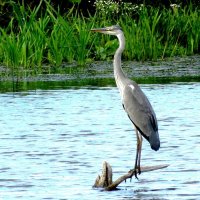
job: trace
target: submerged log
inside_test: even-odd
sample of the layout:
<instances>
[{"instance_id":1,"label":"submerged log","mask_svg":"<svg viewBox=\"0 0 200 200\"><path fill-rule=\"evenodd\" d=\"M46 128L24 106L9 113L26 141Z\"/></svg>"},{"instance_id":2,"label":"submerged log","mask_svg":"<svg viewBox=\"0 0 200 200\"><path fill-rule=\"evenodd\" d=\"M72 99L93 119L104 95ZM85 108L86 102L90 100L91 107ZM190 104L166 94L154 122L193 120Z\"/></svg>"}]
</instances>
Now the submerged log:
<instances>
[{"instance_id":1,"label":"submerged log","mask_svg":"<svg viewBox=\"0 0 200 200\"><path fill-rule=\"evenodd\" d=\"M95 188L102 188L107 191L116 190L118 185L124 181L125 181L130 178L131 179L135 170L131 170L124 175L120 177L116 180L113 183L112 178L112 168L108 162L104 161L103 164L102 172L101 177L99 174L97 177L93 186ZM141 167L141 173L165 168L169 166L170 165L158 165L156 166L151 166Z\"/></svg>"}]
</instances>

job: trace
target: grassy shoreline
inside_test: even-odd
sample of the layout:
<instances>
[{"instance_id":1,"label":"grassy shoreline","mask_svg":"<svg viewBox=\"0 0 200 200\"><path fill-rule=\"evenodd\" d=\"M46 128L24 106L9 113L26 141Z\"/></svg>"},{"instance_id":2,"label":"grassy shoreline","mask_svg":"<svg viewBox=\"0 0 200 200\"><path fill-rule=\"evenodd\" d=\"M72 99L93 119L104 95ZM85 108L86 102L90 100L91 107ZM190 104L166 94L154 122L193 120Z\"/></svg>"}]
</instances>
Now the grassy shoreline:
<instances>
[{"instance_id":1,"label":"grassy shoreline","mask_svg":"<svg viewBox=\"0 0 200 200\"><path fill-rule=\"evenodd\" d=\"M113 70L112 61L102 61L100 62L95 62L91 64L84 67L74 65L68 66L63 66L63 72L58 74L39 74L36 76L21 77L20 79L15 76L14 80L12 76L0 78L0 92L17 91L23 91L41 89L64 89L68 88L91 87L104 87L115 86L115 83L113 75ZM123 68L126 74L132 79L141 84L163 84L175 82L200 82L200 55L195 56L177 57L171 59L159 60L159 62L155 61L144 61L146 62L131 61L123 62ZM1 72L4 68L5 67L0 67Z\"/></svg>"},{"instance_id":2,"label":"grassy shoreline","mask_svg":"<svg viewBox=\"0 0 200 200\"><path fill-rule=\"evenodd\" d=\"M180 8L176 10L170 9L162 9L150 7L143 7L139 10L135 19L131 16L125 15L120 16L117 20L110 20L107 16L103 16L99 13L87 18L71 9L62 17L58 11L56 11L46 2L46 11L41 13L39 5L33 10L25 8L25 6L17 4L13 4L13 10L14 16L11 20L7 28L0 28L0 63L8 68L2 76L10 76L21 78L31 76L36 76L43 73L48 74L60 73L62 70L63 63L71 64L75 62L80 67L97 60L112 60L113 54L118 45L116 38L91 33L90 30L93 27L101 27L113 24L120 24L124 31L126 38L126 48L123 55L123 60L136 60L141 61L163 59L168 57L191 55L200 53L200 12L197 8L193 8L191 5L186 8Z\"/></svg>"}]
</instances>

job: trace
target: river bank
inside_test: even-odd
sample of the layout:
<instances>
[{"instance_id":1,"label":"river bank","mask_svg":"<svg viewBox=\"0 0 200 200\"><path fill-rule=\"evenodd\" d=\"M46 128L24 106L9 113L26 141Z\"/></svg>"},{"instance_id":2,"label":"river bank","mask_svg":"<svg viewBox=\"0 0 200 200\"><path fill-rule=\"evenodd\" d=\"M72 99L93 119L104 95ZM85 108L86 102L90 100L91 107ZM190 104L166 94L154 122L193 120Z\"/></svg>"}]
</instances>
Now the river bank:
<instances>
[{"instance_id":1,"label":"river bank","mask_svg":"<svg viewBox=\"0 0 200 200\"><path fill-rule=\"evenodd\" d=\"M13 83L27 87L31 87L32 84L35 89L35 85L45 87L57 87L80 86L102 86L115 85L113 73L113 68L112 61L107 62L94 62L84 67L79 67L75 64L65 65L64 64L60 70L60 73L50 74L45 72L36 76L17 77L13 77L10 75L6 76L4 75L6 68L2 66L0 69L0 84L1 88L13 87ZM123 62L123 68L125 73L132 79L140 83L160 83L179 82L183 82L200 81L200 55L193 56L181 57L176 57L168 59L155 61L151 61L139 62L133 61ZM46 68L50 69L50 66L44 68L44 72Z\"/></svg>"}]
</instances>

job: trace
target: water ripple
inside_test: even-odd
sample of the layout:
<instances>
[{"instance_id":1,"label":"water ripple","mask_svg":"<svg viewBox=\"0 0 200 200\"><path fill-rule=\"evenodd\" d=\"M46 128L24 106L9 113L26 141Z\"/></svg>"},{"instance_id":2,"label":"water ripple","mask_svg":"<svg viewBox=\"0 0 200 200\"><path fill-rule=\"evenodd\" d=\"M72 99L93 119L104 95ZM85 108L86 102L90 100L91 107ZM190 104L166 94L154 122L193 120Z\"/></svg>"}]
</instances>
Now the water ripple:
<instances>
[{"instance_id":1,"label":"water ripple","mask_svg":"<svg viewBox=\"0 0 200 200\"><path fill-rule=\"evenodd\" d=\"M119 190L109 193L91 189L97 174L101 174L101 164L105 159L113 166L114 174L114 179L133 168L135 159L136 139L135 133L132 125L125 113L121 105L119 94L116 88L92 89L78 89L38 91L12 94L0 94L0 114L0 128L1 132L0 157L1 166L0 171L0 195L2 199L84 199L146 199L200 199L200 189L199 173L200 159L199 155L200 149L199 133L200 127L200 83L192 83L188 84L150 85L141 85L152 103L158 118L161 147L158 152L152 151L148 142L144 140L141 165L171 164L168 168L155 172L141 174L138 180L128 181L120 185Z\"/></svg>"}]
</instances>

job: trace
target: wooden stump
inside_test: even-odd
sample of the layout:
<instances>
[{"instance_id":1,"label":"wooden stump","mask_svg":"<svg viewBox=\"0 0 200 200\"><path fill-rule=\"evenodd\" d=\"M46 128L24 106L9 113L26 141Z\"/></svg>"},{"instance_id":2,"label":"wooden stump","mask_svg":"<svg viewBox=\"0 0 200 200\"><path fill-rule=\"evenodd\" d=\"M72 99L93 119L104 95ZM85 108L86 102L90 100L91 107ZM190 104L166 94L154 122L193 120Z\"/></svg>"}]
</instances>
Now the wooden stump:
<instances>
[{"instance_id":1,"label":"wooden stump","mask_svg":"<svg viewBox=\"0 0 200 200\"><path fill-rule=\"evenodd\" d=\"M107 191L109 191L116 190L118 185L124 181L125 181L130 178L132 178L133 172L135 171L134 169L129 171L129 172L124 175L120 177L116 180L113 183L112 178L112 168L108 162L104 161L103 164L102 173L101 175L102 176L98 175L93 186L95 188L102 188ZM151 171L165 168L169 166L170 165L159 165L155 166L151 166L141 167L141 173Z\"/></svg>"}]
</instances>

